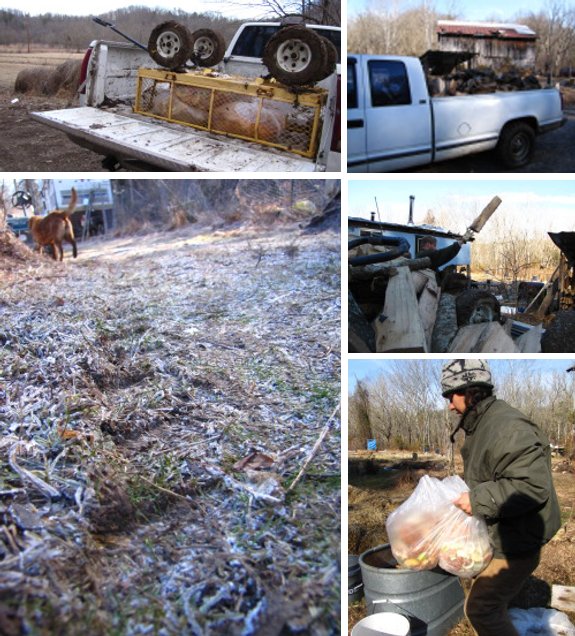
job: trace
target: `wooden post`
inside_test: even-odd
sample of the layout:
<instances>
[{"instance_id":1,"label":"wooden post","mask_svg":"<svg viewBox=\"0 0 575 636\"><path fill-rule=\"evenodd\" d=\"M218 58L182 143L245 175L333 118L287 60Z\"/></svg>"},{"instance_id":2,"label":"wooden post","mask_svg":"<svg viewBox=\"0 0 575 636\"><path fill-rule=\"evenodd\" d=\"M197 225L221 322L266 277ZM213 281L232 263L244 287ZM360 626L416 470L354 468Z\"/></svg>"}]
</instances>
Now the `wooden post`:
<instances>
[{"instance_id":1,"label":"wooden post","mask_svg":"<svg viewBox=\"0 0 575 636\"><path fill-rule=\"evenodd\" d=\"M427 344L427 350L431 352L431 346L432 338L441 292L436 280L436 276L434 270L422 270L411 275L425 276L426 282L419 297L419 310Z\"/></svg>"},{"instance_id":2,"label":"wooden post","mask_svg":"<svg viewBox=\"0 0 575 636\"><path fill-rule=\"evenodd\" d=\"M456 299L454 295L449 293L442 293L439 299L436 315L436 320L432 334L432 342L431 351L437 353L443 353L449 351L449 346L456 335L458 330L457 322Z\"/></svg>"},{"instance_id":3,"label":"wooden post","mask_svg":"<svg viewBox=\"0 0 575 636\"><path fill-rule=\"evenodd\" d=\"M408 267L397 267L397 273L389 279L383 310L374 322L374 326L376 337L376 352L428 352L424 330L419 312L419 308L411 273Z\"/></svg>"},{"instance_id":4,"label":"wooden post","mask_svg":"<svg viewBox=\"0 0 575 636\"><path fill-rule=\"evenodd\" d=\"M516 339L516 345L522 353L541 353L541 338L543 331L541 322L540 324L533 326L526 332Z\"/></svg>"},{"instance_id":5,"label":"wooden post","mask_svg":"<svg viewBox=\"0 0 575 636\"><path fill-rule=\"evenodd\" d=\"M389 276L394 275L397 267L406 265L413 271L420 269L429 268L431 264L431 260L427 257L416 259L408 259L404 257L385 262L362 265L357 265L351 266L349 270L350 280L369 280L376 276Z\"/></svg>"}]
</instances>

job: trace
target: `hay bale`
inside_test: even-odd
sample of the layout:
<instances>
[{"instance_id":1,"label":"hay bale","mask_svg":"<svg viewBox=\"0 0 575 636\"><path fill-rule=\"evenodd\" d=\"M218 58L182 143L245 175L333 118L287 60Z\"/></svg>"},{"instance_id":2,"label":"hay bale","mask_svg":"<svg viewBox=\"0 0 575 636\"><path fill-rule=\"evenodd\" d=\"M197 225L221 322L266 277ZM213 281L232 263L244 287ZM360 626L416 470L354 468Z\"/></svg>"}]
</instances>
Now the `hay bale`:
<instances>
[{"instance_id":1,"label":"hay bale","mask_svg":"<svg viewBox=\"0 0 575 636\"><path fill-rule=\"evenodd\" d=\"M36 67L28 69L24 69L18 73L15 82L14 90L18 93L22 93L45 94L47 82L50 74L50 70L42 67Z\"/></svg>"},{"instance_id":2,"label":"hay bale","mask_svg":"<svg viewBox=\"0 0 575 636\"><path fill-rule=\"evenodd\" d=\"M78 60L68 60L55 68L49 76L46 85L46 94L50 95L54 95L61 93L72 95L75 93L79 85L80 78L81 62Z\"/></svg>"},{"instance_id":3,"label":"hay bale","mask_svg":"<svg viewBox=\"0 0 575 636\"><path fill-rule=\"evenodd\" d=\"M61 94L73 96L78 88L80 76L81 62L77 60L68 60L55 68L37 67L22 70L18 74L15 81L14 90L18 93L26 93L40 95L52 95Z\"/></svg>"}]
</instances>

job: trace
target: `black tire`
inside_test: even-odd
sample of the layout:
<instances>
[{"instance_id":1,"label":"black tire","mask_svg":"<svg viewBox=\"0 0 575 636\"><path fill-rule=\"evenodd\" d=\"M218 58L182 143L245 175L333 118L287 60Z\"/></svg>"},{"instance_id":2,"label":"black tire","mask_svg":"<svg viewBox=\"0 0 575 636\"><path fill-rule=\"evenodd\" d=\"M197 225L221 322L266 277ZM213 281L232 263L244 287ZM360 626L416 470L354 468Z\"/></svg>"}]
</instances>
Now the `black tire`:
<instances>
[{"instance_id":1,"label":"black tire","mask_svg":"<svg viewBox=\"0 0 575 636\"><path fill-rule=\"evenodd\" d=\"M542 353L571 353L575 352L575 310L571 309L558 312L552 323L548 325L541 339L541 347Z\"/></svg>"},{"instance_id":2,"label":"black tire","mask_svg":"<svg viewBox=\"0 0 575 636\"><path fill-rule=\"evenodd\" d=\"M367 320L363 312L356 301L352 293L348 291L348 351L351 353L371 353L375 351L375 333L373 328Z\"/></svg>"},{"instance_id":3,"label":"black tire","mask_svg":"<svg viewBox=\"0 0 575 636\"><path fill-rule=\"evenodd\" d=\"M336 46L327 38L323 36L320 36L325 46L326 51L326 55L324 67L320 77L317 81L321 81L336 72L336 68L338 59L338 54Z\"/></svg>"},{"instance_id":4,"label":"black tire","mask_svg":"<svg viewBox=\"0 0 575 636\"><path fill-rule=\"evenodd\" d=\"M514 122L505 126L500 137L497 148L500 157L505 166L511 168L518 168L527 165L532 157L534 149L535 139L535 132L531 126L523 122Z\"/></svg>"},{"instance_id":5,"label":"black tire","mask_svg":"<svg viewBox=\"0 0 575 636\"><path fill-rule=\"evenodd\" d=\"M327 48L322 37L313 31L305 27L296 25L282 28L268 40L263 52L263 61L272 76L284 84L296 86L315 83L324 76L327 56Z\"/></svg>"},{"instance_id":6,"label":"black tire","mask_svg":"<svg viewBox=\"0 0 575 636\"><path fill-rule=\"evenodd\" d=\"M224 39L220 33L210 29L205 28L194 31L191 36L191 48L192 52L190 58L194 64L203 67L215 66L224 58L226 47Z\"/></svg>"},{"instance_id":7,"label":"black tire","mask_svg":"<svg viewBox=\"0 0 575 636\"><path fill-rule=\"evenodd\" d=\"M457 296L456 301L457 322L458 327L485 322L499 322L500 318L500 303L494 295L485 291L474 289L470 289L463 292Z\"/></svg>"},{"instance_id":8,"label":"black tire","mask_svg":"<svg viewBox=\"0 0 575 636\"><path fill-rule=\"evenodd\" d=\"M191 41L192 36L187 27L175 21L167 21L155 27L151 32L148 43L148 51L153 60L161 66L171 69L176 69L184 66L190 56L192 50Z\"/></svg>"}]
</instances>

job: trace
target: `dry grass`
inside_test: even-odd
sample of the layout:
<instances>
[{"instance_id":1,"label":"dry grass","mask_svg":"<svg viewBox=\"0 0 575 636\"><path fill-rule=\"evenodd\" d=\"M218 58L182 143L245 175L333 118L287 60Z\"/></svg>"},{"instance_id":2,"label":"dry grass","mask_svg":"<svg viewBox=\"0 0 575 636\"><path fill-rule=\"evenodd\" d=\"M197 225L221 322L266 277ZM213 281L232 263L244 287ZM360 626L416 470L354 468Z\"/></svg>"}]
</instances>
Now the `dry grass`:
<instances>
[{"instance_id":1,"label":"dry grass","mask_svg":"<svg viewBox=\"0 0 575 636\"><path fill-rule=\"evenodd\" d=\"M6 89L13 90L18 76L22 71L39 68L45 69L47 71L53 71L68 62L74 62L79 65L83 57L83 53L73 53L69 51L45 49L32 49L30 53L22 50L19 51L17 47L4 47L0 46L0 89Z\"/></svg>"},{"instance_id":2,"label":"dry grass","mask_svg":"<svg viewBox=\"0 0 575 636\"><path fill-rule=\"evenodd\" d=\"M385 524L388 515L412 492L421 470L434 476L443 477L448 474L448 463L446 458L433 455L422 455L416 461L411 459L409 453L364 452L350 454L350 464L356 467L350 474L348 490L348 517L349 521L348 550L349 554L358 554L372 547L388 542ZM550 600L550 586L554 584L571 586L575 585L575 468L560 458L554 458L554 483L559 497L564 525L550 544L544 547L540 565L514 604L520 607L546 607ZM366 615L365 599L349 607L348 622L349 630ZM448 636L473 636L473 631L465 619L451 629ZM380 468L376 473L372 465L372 474L358 474L357 465L370 459ZM400 467L399 471L389 472L381 469L390 466ZM461 458L456 458L456 472L461 473ZM575 623L575 612L568 616Z\"/></svg>"},{"instance_id":3,"label":"dry grass","mask_svg":"<svg viewBox=\"0 0 575 636\"><path fill-rule=\"evenodd\" d=\"M327 437L304 478L292 493L285 493L338 401L340 393L340 295L339 236L331 232L308 237L291 226L265 232L203 233L197 224L166 233L79 244L79 258L58 263L25 255L25 248L13 243L0 252L4 260L24 250L0 285L0 513L4 530L0 536L0 633L108 636L112 634L252 634L260 625L277 624L287 634L307 631L323 636L340 633L340 526L339 433ZM268 468L236 468L237 462L257 452L271 460ZM298 253L285 254L296 238Z\"/></svg>"}]
</instances>

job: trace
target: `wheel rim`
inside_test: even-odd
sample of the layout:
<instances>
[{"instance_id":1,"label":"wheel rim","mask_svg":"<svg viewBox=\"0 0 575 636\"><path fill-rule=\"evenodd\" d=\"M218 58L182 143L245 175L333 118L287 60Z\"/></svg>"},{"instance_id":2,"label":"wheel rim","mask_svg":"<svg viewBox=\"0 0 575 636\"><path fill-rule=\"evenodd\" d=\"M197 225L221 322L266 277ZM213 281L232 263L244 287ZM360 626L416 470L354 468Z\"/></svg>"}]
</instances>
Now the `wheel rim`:
<instances>
[{"instance_id":1,"label":"wheel rim","mask_svg":"<svg viewBox=\"0 0 575 636\"><path fill-rule=\"evenodd\" d=\"M212 39L208 37L199 37L195 42L193 48L195 55L203 59L210 57L214 53L215 49L215 45Z\"/></svg>"},{"instance_id":2,"label":"wheel rim","mask_svg":"<svg viewBox=\"0 0 575 636\"><path fill-rule=\"evenodd\" d=\"M489 304L481 304L474 309L469 321L470 324L474 324L486 322L491 322L496 320L496 312L493 306Z\"/></svg>"},{"instance_id":3,"label":"wheel rim","mask_svg":"<svg viewBox=\"0 0 575 636\"><path fill-rule=\"evenodd\" d=\"M182 44L181 39L178 34L172 31L165 31L157 38L157 49L160 54L165 57L168 58L174 57L180 50Z\"/></svg>"},{"instance_id":4,"label":"wheel rim","mask_svg":"<svg viewBox=\"0 0 575 636\"><path fill-rule=\"evenodd\" d=\"M530 149L530 140L528 135L524 133L518 133L513 139L510 145L511 152L515 160L523 161L527 159L529 155Z\"/></svg>"},{"instance_id":5,"label":"wheel rim","mask_svg":"<svg viewBox=\"0 0 575 636\"><path fill-rule=\"evenodd\" d=\"M298 39L290 39L283 43L278 49L276 56L277 63L280 68L285 71L294 73L303 71L309 66L312 56L310 47L304 42Z\"/></svg>"}]
</instances>

